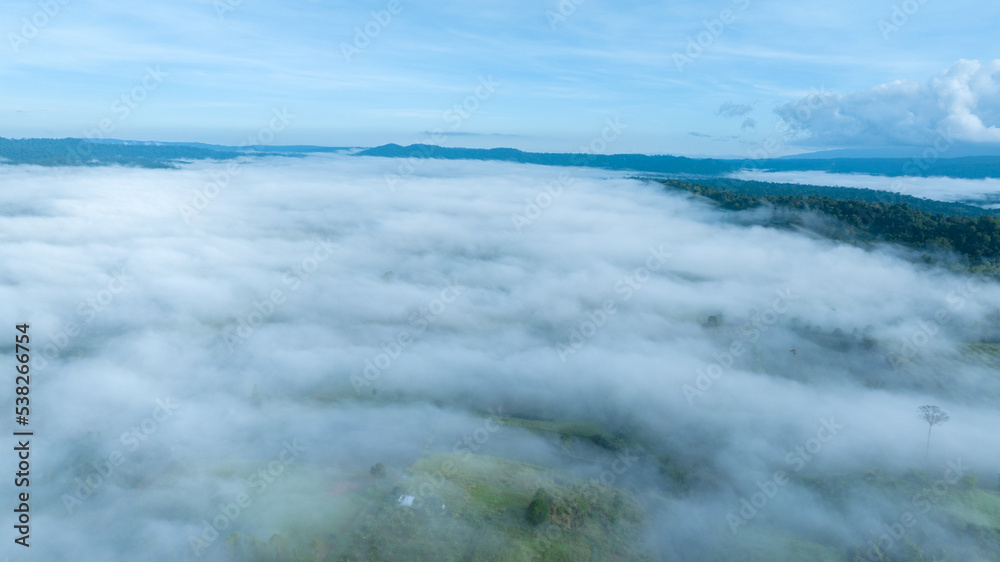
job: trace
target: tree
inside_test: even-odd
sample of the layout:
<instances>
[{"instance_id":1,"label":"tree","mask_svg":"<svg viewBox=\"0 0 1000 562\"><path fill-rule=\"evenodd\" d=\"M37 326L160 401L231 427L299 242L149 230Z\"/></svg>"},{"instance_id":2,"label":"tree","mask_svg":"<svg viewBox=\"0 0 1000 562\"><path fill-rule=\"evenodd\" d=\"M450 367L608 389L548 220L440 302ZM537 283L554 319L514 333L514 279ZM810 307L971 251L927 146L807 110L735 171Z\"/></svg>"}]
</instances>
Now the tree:
<instances>
[{"instance_id":1,"label":"tree","mask_svg":"<svg viewBox=\"0 0 1000 562\"><path fill-rule=\"evenodd\" d=\"M225 542L229 550L231 559L234 560L241 560L244 558L242 544L242 539L239 533L232 533L227 537Z\"/></svg>"},{"instance_id":2,"label":"tree","mask_svg":"<svg viewBox=\"0 0 1000 562\"><path fill-rule=\"evenodd\" d=\"M925 405L918 408L919 413L919 417L929 424L927 442L926 456L929 456L930 434L934 425L942 424L950 419L949 415L936 405Z\"/></svg>"},{"instance_id":3,"label":"tree","mask_svg":"<svg viewBox=\"0 0 1000 562\"><path fill-rule=\"evenodd\" d=\"M279 533L274 533L269 541L269 544L271 556L268 557L268 560L276 562L284 562L291 559L288 549L288 542L286 538Z\"/></svg>"},{"instance_id":4,"label":"tree","mask_svg":"<svg viewBox=\"0 0 1000 562\"><path fill-rule=\"evenodd\" d=\"M369 472L372 477L379 478L385 476L386 471L385 467L382 463L378 463L371 467Z\"/></svg>"},{"instance_id":5,"label":"tree","mask_svg":"<svg viewBox=\"0 0 1000 562\"><path fill-rule=\"evenodd\" d=\"M529 522L535 526L548 521L550 513L550 507L551 497L544 489L538 489L532 500L529 504L526 511L526 517Z\"/></svg>"}]
</instances>

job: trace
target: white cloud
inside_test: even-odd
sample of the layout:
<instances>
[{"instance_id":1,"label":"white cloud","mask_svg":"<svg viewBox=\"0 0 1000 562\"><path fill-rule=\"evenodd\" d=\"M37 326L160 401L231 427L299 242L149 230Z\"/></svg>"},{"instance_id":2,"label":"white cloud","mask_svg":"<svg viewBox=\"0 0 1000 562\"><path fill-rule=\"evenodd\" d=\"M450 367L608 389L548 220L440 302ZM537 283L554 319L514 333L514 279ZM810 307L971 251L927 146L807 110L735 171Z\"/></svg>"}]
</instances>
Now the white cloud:
<instances>
[{"instance_id":1,"label":"white cloud","mask_svg":"<svg viewBox=\"0 0 1000 562\"><path fill-rule=\"evenodd\" d=\"M909 176L898 177L858 174L843 174L818 171L805 171L773 172L757 170L742 170L730 175L736 179L780 183L861 188L894 192L912 196L950 202L970 202L989 205L996 204L996 198L1000 191L1000 179L995 178L977 179L952 178L936 176L930 177Z\"/></svg>"},{"instance_id":2,"label":"white cloud","mask_svg":"<svg viewBox=\"0 0 1000 562\"><path fill-rule=\"evenodd\" d=\"M942 135L957 141L980 143L1000 142L1000 86L994 76L1000 71L1000 59L984 64L977 61L961 60L925 83L909 80L898 80L857 92L825 96L821 100L806 98L780 106L774 111L799 133L799 142L814 146L850 146L931 145Z\"/></svg>"},{"instance_id":3,"label":"white cloud","mask_svg":"<svg viewBox=\"0 0 1000 562\"><path fill-rule=\"evenodd\" d=\"M425 451L446 451L483 423L466 410L502 406L629 428L677 459L711 467L719 473L718 505L698 495L706 520L683 534L678 525L692 526L684 504L671 500L655 459L645 458L628 477L652 510L667 515L649 527L679 559L708 559L682 545L712 541L726 511L784 461L786 450L815 435L821 416L851 423L810 465L810 470L892 468L923 460L923 433L914 408L923 403L940 403L954 420L935 433L934 450L985 468L998 466L998 450L981 445L995 438L1000 380L971 364L930 362L899 375L887 366L885 352L946 306L961 277L916 267L890 251L867 251L778 229L740 225L761 212L724 213L697 199L599 171L490 162L421 160L393 192L384 179L406 160L321 156L252 159L189 226L179 210L227 164L200 162L174 170L0 166L0 181L20 187L0 192L0 259L6 264L0 291L13 319L31 320L39 424L47 454L39 459L38 525L66 530L37 543L40 559L133 560L188 559L188 539L244 488L247 476L275 459L285 441L296 440L307 451L201 559L224 560L227 533L328 533L331 483L361 481L375 461L401 472ZM595 476L595 462L566 457L559 443L510 426L480 451ZM983 317L1000 307L1000 286L985 283L920 350L923 358L983 336ZM867 528L837 510L788 505L798 492L783 494L761 518L781 524L803 519L865 541ZM351 380L406 330L413 340L374 381L378 399L358 397ZM71 515L62 508L64 500L116 450L125 460ZM556 350L610 298L617 310L563 363ZM839 352L823 343L835 328L849 334L868 325L885 348ZM121 435L155 414L156 401L169 397L179 407L133 451ZM221 339L257 312L274 309L232 354ZM682 389L718 361L729 366L692 405ZM767 323L778 290L792 287L797 297L787 312ZM635 273L649 260L651 246L673 255L655 272ZM456 301L434 304L449 281L462 289ZM890 388L870 393L860 383L867 378L890 380ZM857 520L874 520L878 513L859 501ZM740 328L755 322L767 329L753 339ZM570 174L557 197L548 197L561 172ZM738 340L746 350L737 359L722 359ZM340 245L329 255L316 247L324 237ZM702 327L710 314L723 318L718 331ZM535 217L519 233L512 214ZM132 279L123 291L113 278L124 270ZM821 333L794 328L795 318L822 329ZM279 306L266 304L275 289L285 292ZM595 447L585 457L614 461ZM13 498L12 479L0 491ZM307 518L317 529L298 529ZM392 400L398 391L413 401ZM307 513L294 521L281 514Z\"/></svg>"}]
</instances>

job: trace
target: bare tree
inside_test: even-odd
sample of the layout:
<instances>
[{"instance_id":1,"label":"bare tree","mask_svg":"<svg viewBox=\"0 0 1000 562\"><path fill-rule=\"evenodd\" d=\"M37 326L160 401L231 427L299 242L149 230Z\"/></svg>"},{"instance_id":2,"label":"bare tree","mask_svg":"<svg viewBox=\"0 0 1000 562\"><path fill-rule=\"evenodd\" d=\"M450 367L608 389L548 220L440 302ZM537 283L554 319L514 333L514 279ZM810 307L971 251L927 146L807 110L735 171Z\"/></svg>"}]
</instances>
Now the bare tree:
<instances>
[{"instance_id":1,"label":"bare tree","mask_svg":"<svg viewBox=\"0 0 1000 562\"><path fill-rule=\"evenodd\" d=\"M927 447L925 455L929 457L930 434L934 425L942 424L950 419L949 415L936 405L925 405L918 408L920 418L929 424L927 442Z\"/></svg>"}]
</instances>

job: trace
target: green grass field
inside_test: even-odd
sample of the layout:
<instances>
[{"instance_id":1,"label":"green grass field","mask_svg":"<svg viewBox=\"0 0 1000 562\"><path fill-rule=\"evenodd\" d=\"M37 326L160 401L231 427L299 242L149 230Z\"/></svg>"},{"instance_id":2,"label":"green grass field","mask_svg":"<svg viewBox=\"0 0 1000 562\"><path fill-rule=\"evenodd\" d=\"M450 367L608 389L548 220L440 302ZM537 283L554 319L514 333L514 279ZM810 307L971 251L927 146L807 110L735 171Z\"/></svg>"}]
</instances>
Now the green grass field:
<instances>
[{"instance_id":1,"label":"green grass field","mask_svg":"<svg viewBox=\"0 0 1000 562\"><path fill-rule=\"evenodd\" d=\"M383 484L375 494L377 501L343 550L330 553L326 561L367 560L647 560L638 547L642 529L642 512L628 493L600 484L593 484L538 466L488 456L436 453L417 461L404 476L391 483ZM526 519L526 508L538 489L545 489L553 499L548 510L548 522L535 526ZM395 505L399 495L412 495L417 498L412 508Z\"/></svg>"},{"instance_id":2,"label":"green grass field","mask_svg":"<svg viewBox=\"0 0 1000 562\"><path fill-rule=\"evenodd\" d=\"M376 477L363 467L292 465L262 493L252 494L253 506L238 520L241 530L259 530L259 536L221 536L213 548L230 550L238 561L339 562L370 560L437 560L556 561L655 560L643 547L647 521L635 498L627 491L578 479L551 468L482 455L451 453L429 453L408 466L389 466L384 477ZM795 475L796 484L809 489L830 508L858 501L858 493L866 491L873 499L910 507L915 493L934 494L929 509L916 514L918 523L882 560L897 562L1000 560L1000 495L969 477L949 484L939 493L930 492L938 476L919 471L896 474L873 471L832 475ZM753 520L734 535L722 520L714 538L715 552L704 559L791 562L800 560L841 562L853 559L853 553L769 526L765 520ZM586 440L605 431L597 424L505 418L503 424ZM939 528L975 546L962 552L927 551L928 532ZM213 467L214 476L240 481L261 467L250 461ZM530 522L526 513L540 489L545 497L542 521ZM399 496L415 496L411 507L397 505Z\"/></svg>"}]
</instances>

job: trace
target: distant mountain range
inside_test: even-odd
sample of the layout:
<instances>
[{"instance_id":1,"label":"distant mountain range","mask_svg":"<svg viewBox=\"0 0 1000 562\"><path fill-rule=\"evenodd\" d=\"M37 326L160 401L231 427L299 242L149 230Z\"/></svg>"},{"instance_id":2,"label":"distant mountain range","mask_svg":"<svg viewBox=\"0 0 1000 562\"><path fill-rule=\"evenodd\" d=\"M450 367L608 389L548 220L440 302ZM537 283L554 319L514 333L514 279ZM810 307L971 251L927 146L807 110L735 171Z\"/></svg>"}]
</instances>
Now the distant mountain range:
<instances>
[{"instance_id":1,"label":"distant mountain range","mask_svg":"<svg viewBox=\"0 0 1000 562\"><path fill-rule=\"evenodd\" d=\"M428 158L506 161L545 165L590 167L651 173L720 176L748 168L770 171L821 171L833 173L855 173L888 176L944 176L960 178L1000 178L1000 156L972 156L926 160L910 158L807 158L791 159L781 158L757 160L701 159L664 155L620 154L536 153L507 148L485 149L453 148L420 144L405 146L388 144L356 152L356 156L372 156L398 158Z\"/></svg>"},{"instance_id":2,"label":"distant mountain range","mask_svg":"<svg viewBox=\"0 0 1000 562\"><path fill-rule=\"evenodd\" d=\"M925 158L929 156L924 151L932 151L933 147L913 146L891 146L854 149L843 149L829 150L781 157L780 159L861 159L883 158L904 159ZM938 154L938 158L959 158L979 156L1000 156L1000 144L982 144L954 143ZM936 152L929 152L930 156Z\"/></svg>"},{"instance_id":3,"label":"distant mountain range","mask_svg":"<svg viewBox=\"0 0 1000 562\"><path fill-rule=\"evenodd\" d=\"M981 154L953 157L974 150L969 146L955 146L938 159L895 158L844 157L859 153L850 151L832 151L794 157L754 160L695 158L665 155L621 154L544 153L528 152L510 148L476 149L417 144L406 146L391 144L370 148L313 146L309 145L283 146L229 146L181 142L133 141L112 139L0 139L0 163L54 166L88 166L113 164L146 167L172 167L181 162L208 159L223 160L251 154L298 156L310 153L339 153L351 155L396 158L423 158L503 161L556 166L577 166L655 174L720 177L747 168L769 171L818 171L834 173L852 173L888 176L944 176L958 178L1000 178L1000 155ZM885 149L902 154L898 148Z\"/></svg>"},{"instance_id":4,"label":"distant mountain range","mask_svg":"<svg viewBox=\"0 0 1000 562\"><path fill-rule=\"evenodd\" d=\"M361 149L354 147L333 147L310 145L283 145L279 146L265 145L252 145L232 146L190 142L135 141L131 140L109 139L72 139L76 140L85 140L92 143L122 146L182 147L188 147L223 152L257 152L280 153L305 153L344 152Z\"/></svg>"},{"instance_id":5,"label":"distant mountain range","mask_svg":"<svg viewBox=\"0 0 1000 562\"><path fill-rule=\"evenodd\" d=\"M118 165L151 168L170 168L179 163L197 160L226 160L252 154L270 154L286 156L293 156L316 152L350 152L349 148L306 146L226 146L197 143L141 141L128 141L113 139L10 139L0 138L0 163L11 164L29 164L45 166L89 166Z\"/></svg>"}]
</instances>

